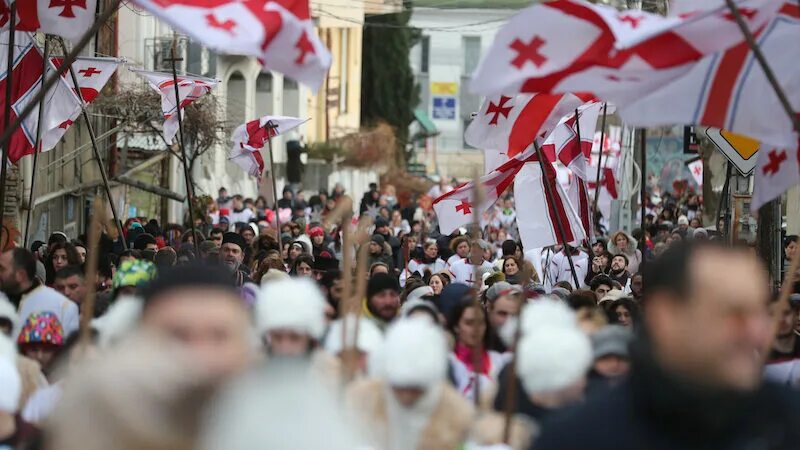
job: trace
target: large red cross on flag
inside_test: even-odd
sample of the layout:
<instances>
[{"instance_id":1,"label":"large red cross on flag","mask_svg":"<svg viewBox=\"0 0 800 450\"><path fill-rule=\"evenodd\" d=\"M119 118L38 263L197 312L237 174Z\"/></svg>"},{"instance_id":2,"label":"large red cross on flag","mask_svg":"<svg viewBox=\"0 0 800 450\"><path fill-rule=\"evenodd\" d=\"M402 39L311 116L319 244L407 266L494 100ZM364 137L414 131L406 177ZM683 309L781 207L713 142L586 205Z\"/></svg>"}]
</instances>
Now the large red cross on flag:
<instances>
[{"instance_id":1,"label":"large red cross on flag","mask_svg":"<svg viewBox=\"0 0 800 450\"><path fill-rule=\"evenodd\" d=\"M309 120L284 116L266 116L246 123L236 128L231 136L232 146L229 152L229 160L244 169L249 175L260 179L265 169L265 162L261 151L268 139L286 133Z\"/></svg>"},{"instance_id":2,"label":"large red cross on flag","mask_svg":"<svg viewBox=\"0 0 800 450\"><path fill-rule=\"evenodd\" d=\"M54 147L66 131L62 124L76 117L74 111L81 108L78 100L64 80L60 80L49 90L42 123L38 121L38 106L22 123L12 136L8 158L14 164L23 156L34 153L37 131L42 133L42 151L46 151ZM15 63L12 69L12 90L11 121L15 119L17 114L26 107L29 101L38 94L41 87L44 58L33 42L29 32L17 32L15 36L14 59ZM0 46L0 61L6 61L8 46ZM8 80L6 71L0 80L0 90L5 91ZM0 97L0 123L5 110L5 96ZM0 42L8 42L9 32L4 30L0 35Z\"/></svg>"},{"instance_id":3,"label":"large red cross on flag","mask_svg":"<svg viewBox=\"0 0 800 450\"><path fill-rule=\"evenodd\" d=\"M178 120L174 78L172 74L145 71L136 69L129 69L146 79L152 88L161 95L162 103L162 110L165 120L163 127L164 140L170 145L179 130L179 124ZM218 80L197 76L179 75L178 80L178 91L180 98L180 111L183 118L186 107L208 93L218 84Z\"/></svg>"},{"instance_id":4,"label":"large red cross on flag","mask_svg":"<svg viewBox=\"0 0 800 450\"><path fill-rule=\"evenodd\" d=\"M95 14L97 6L97 0L17 0L16 31L40 32L62 36L76 43L92 25L95 19ZM10 17L9 0L0 0L0 26L6 29L9 25Z\"/></svg>"},{"instance_id":5,"label":"large red cross on flag","mask_svg":"<svg viewBox=\"0 0 800 450\"><path fill-rule=\"evenodd\" d=\"M138 5L200 43L220 53L254 56L263 64L265 69L280 72L307 85L315 90L321 85L331 64L331 55L316 33L310 13L308 0L134 0Z\"/></svg>"}]
</instances>

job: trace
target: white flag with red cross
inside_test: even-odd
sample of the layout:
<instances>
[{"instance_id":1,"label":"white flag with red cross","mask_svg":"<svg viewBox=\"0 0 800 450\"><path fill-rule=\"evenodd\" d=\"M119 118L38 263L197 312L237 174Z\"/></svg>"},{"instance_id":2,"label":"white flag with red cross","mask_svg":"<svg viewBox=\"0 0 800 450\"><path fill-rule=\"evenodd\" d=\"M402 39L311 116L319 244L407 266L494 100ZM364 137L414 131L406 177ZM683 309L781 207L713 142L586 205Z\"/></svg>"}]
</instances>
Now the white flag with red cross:
<instances>
[{"instance_id":1,"label":"white flag with red cross","mask_svg":"<svg viewBox=\"0 0 800 450\"><path fill-rule=\"evenodd\" d=\"M237 127L231 135L232 146L229 153L229 160L244 169L249 175L260 179L265 169L265 162L261 150L269 139L287 132L310 120L284 116L265 116Z\"/></svg>"},{"instance_id":2,"label":"white flag with red cross","mask_svg":"<svg viewBox=\"0 0 800 450\"><path fill-rule=\"evenodd\" d=\"M91 103L99 94L123 61L115 58L78 58L72 65L77 78L81 96L86 104ZM58 143L68 129L78 118L82 111L78 103L69 118L63 121L57 129L42 134L42 144L44 152L51 149ZM53 74L61 64L64 58L59 57L50 58L52 66L48 73ZM67 70L63 75L64 82L77 94L70 74Z\"/></svg>"},{"instance_id":3,"label":"white flag with red cross","mask_svg":"<svg viewBox=\"0 0 800 450\"><path fill-rule=\"evenodd\" d=\"M153 89L161 94L162 104L162 111L165 119L163 127L163 135L167 144L172 144L173 140L179 129L179 123L177 113L177 106L173 75L159 72L152 72L135 69L129 69L133 72L145 78ZM180 75L177 77L178 83L178 91L180 98L180 109L181 117L185 116L185 108L198 99L207 94L218 84L219 80L196 76Z\"/></svg>"},{"instance_id":4,"label":"white flag with red cross","mask_svg":"<svg viewBox=\"0 0 800 450\"><path fill-rule=\"evenodd\" d=\"M55 136L54 140L43 142L41 146L43 151L51 149L63 135L66 130L64 123L73 117L75 109L80 109L80 103L63 78L51 88L46 98L44 115L41 124L38 119L38 103L33 111L21 124L12 136L8 156L9 161L15 163L23 156L34 153L37 131L43 136ZM44 64L44 58L34 43L30 34L26 32L17 32L15 36L14 57L15 62L12 71L12 100L10 121L14 121L17 116L40 91ZM9 45L0 45L0 61L6 61ZM7 70L0 79L0 91L5 92L5 87L8 81ZM5 110L5 97L0 95L0 124ZM1 31L0 42L8 43L9 31Z\"/></svg>"},{"instance_id":5,"label":"white flag with red cross","mask_svg":"<svg viewBox=\"0 0 800 450\"><path fill-rule=\"evenodd\" d=\"M517 225L524 248L540 248L562 243L569 243L576 245L587 238L586 228L592 228L590 215L585 218L585 223L558 181L556 170L552 164L546 162L544 177L540 163L526 163L516 175L514 183L515 202L517 206ZM582 199L576 198L577 204L588 208L588 195L584 190ZM564 240L558 231L559 222L564 232ZM552 195L552 202L549 197L548 189Z\"/></svg>"},{"instance_id":6,"label":"white flag with red cross","mask_svg":"<svg viewBox=\"0 0 800 450\"><path fill-rule=\"evenodd\" d=\"M563 117L593 97L584 95L562 94L549 95L545 94L522 94L514 96L492 96L485 99L478 114L466 129L464 136L469 145L485 150L485 169L487 174L503 163L528 149L536 139L541 145Z\"/></svg>"},{"instance_id":7,"label":"white flag with red cross","mask_svg":"<svg viewBox=\"0 0 800 450\"><path fill-rule=\"evenodd\" d=\"M593 175L588 173L587 162L590 158L595 134L598 124L598 120L602 113L604 104L596 102L590 102L577 108L579 118L576 122L575 112L565 116L553 130L542 145L542 149L549 162L558 161L569 169L578 177L584 180L590 179ZM606 114L612 114L615 110L614 105L607 105ZM580 140L578 140L578 132L580 128Z\"/></svg>"},{"instance_id":8,"label":"white flag with red cross","mask_svg":"<svg viewBox=\"0 0 800 450\"><path fill-rule=\"evenodd\" d=\"M16 31L39 32L62 36L74 42L78 41L88 30L94 22L97 5L97 0L16 0L17 14L15 26ZM0 27L8 29L10 20L9 0L0 0Z\"/></svg>"},{"instance_id":9,"label":"white flag with red cross","mask_svg":"<svg viewBox=\"0 0 800 450\"><path fill-rule=\"evenodd\" d=\"M758 162L755 170L754 191L752 199L751 210L756 211L767 202L779 197L790 188L800 184L800 145L791 150L770 148L761 148L758 152Z\"/></svg>"},{"instance_id":10,"label":"white flag with red cross","mask_svg":"<svg viewBox=\"0 0 800 450\"><path fill-rule=\"evenodd\" d=\"M699 158L688 163L687 167L697 185L702 189L703 183L703 175L704 171L703 164L703 159Z\"/></svg>"},{"instance_id":11,"label":"white flag with red cross","mask_svg":"<svg viewBox=\"0 0 800 450\"><path fill-rule=\"evenodd\" d=\"M135 3L165 22L211 49L221 53L252 56L258 58L266 70L275 70L303 83L315 90L321 85L331 64L331 55L316 33L310 11L308 0L135 0Z\"/></svg>"}]
</instances>

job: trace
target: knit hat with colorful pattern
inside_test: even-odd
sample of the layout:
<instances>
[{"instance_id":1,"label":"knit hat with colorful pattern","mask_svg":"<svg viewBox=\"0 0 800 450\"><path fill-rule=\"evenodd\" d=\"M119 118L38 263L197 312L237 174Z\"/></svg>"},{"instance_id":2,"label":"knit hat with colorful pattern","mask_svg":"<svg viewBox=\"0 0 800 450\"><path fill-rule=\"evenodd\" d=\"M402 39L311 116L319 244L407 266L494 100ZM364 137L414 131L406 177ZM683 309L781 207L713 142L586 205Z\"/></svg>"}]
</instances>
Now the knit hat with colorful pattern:
<instances>
[{"instance_id":1,"label":"knit hat with colorful pattern","mask_svg":"<svg viewBox=\"0 0 800 450\"><path fill-rule=\"evenodd\" d=\"M155 279L157 271L155 265L149 261L136 259L123 262L117 270L113 278L112 288L116 290L121 287L129 286L142 287Z\"/></svg>"},{"instance_id":2,"label":"knit hat with colorful pattern","mask_svg":"<svg viewBox=\"0 0 800 450\"><path fill-rule=\"evenodd\" d=\"M63 345L64 338L64 334L62 326L56 315L52 312L36 312L30 314L24 323L18 338L18 344L48 344L58 346Z\"/></svg>"}]
</instances>

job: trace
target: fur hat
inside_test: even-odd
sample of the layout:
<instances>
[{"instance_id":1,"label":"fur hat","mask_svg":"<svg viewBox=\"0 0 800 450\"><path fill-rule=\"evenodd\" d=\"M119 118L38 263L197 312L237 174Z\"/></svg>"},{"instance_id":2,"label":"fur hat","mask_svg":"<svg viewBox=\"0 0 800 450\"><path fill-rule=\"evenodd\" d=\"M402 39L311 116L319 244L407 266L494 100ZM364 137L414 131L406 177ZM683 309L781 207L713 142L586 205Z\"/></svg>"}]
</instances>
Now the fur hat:
<instances>
[{"instance_id":1,"label":"fur hat","mask_svg":"<svg viewBox=\"0 0 800 450\"><path fill-rule=\"evenodd\" d=\"M689 220L687 216L683 215L679 216L677 223L679 225L689 225Z\"/></svg>"},{"instance_id":2,"label":"fur hat","mask_svg":"<svg viewBox=\"0 0 800 450\"><path fill-rule=\"evenodd\" d=\"M624 297L624 292L618 289L611 289L598 303L599 306L606 302L612 301L612 302Z\"/></svg>"},{"instance_id":3,"label":"fur hat","mask_svg":"<svg viewBox=\"0 0 800 450\"><path fill-rule=\"evenodd\" d=\"M362 352L369 354L380 348L383 341L383 336L377 326L368 318L361 316L358 319L358 338L355 347ZM327 334L324 347L327 352L333 355L338 355L344 348L343 341L342 318L332 323ZM353 332L355 325L354 315L349 315L347 318L347 330L348 334L347 338L348 346L353 346Z\"/></svg>"},{"instance_id":4,"label":"fur hat","mask_svg":"<svg viewBox=\"0 0 800 450\"><path fill-rule=\"evenodd\" d=\"M518 373L525 389L528 394L557 391L573 384L586 375L592 361L592 348L588 337L578 328L574 313L564 303L547 299L543 299L525 306L522 316L523 334L518 347Z\"/></svg>"},{"instance_id":5,"label":"fur hat","mask_svg":"<svg viewBox=\"0 0 800 450\"><path fill-rule=\"evenodd\" d=\"M268 282L260 291L255 308L256 323L258 332L262 335L272 330L281 329L287 329L307 334L316 340L320 340L325 332L325 301L322 294L313 281L300 278L290 278Z\"/></svg>"},{"instance_id":6,"label":"fur hat","mask_svg":"<svg viewBox=\"0 0 800 450\"><path fill-rule=\"evenodd\" d=\"M391 385L407 387L430 387L442 381L447 373L447 347L446 340L441 330L430 321L420 318L407 318L400 320L391 326L387 331L381 355L383 362L381 366L382 374Z\"/></svg>"},{"instance_id":7,"label":"fur hat","mask_svg":"<svg viewBox=\"0 0 800 450\"><path fill-rule=\"evenodd\" d=\"M231 232L227 232L223 234L223 238L222 245L229 243L239 246L243 252L247 247L246 242L242 236L237 233Z\"/></svg>"},{"instance_id":8,"label":"fur hat","mask_svg":"<svg viewBox=\"0 0 800 450\"><path fill-rule=\"evenodd\" d=\"M13 361L0 358L0 386L3 386L0 390L0 412L4 413L13 414L17 412L19 408L19 404L22 391L22 384L19 373Z\"/></svg>"},{"instance_id":9,"label":"fur hat","mask_svg":"<svg viewBox=\"0 0 800 450\"><path fill-rule=\"evenodd\" d=\"M261 286L264 287L268 283L276 281L283 281L291 277L284 271L272 268L270 268L262 277L261 282Z\"/></svg>"}]
</instances>

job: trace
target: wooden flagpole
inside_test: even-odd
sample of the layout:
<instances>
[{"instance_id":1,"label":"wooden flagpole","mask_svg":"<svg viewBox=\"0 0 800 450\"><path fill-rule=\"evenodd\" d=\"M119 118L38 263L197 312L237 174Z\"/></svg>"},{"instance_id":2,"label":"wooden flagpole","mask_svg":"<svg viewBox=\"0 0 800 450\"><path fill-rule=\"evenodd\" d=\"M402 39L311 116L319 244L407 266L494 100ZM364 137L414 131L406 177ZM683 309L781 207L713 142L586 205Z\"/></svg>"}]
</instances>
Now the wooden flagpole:
<instances>
[{"instance_id":1,"label":"wooden flagpole","mask_svg":"<svg viewBox=\"0 0 800 450\"><path fill-rule=\"evenodd\" d=\"M523 299L519 299L520 303L520 307L519 312L516 316L517 323L513 339L512 348L512 358L508 365L508 371L506 375L506 384L507 388L505 400L503 440L503 443L510 444L512 419L516 409L516 401L518 388L517 379L517 369L518 353L517 349L522 335L522 330L521 313L523 304ZM533 273L529 270L522 269L521 279L525 280L525 284L529 283Z\"/></svg>"},{"instance_id":2,"label":"wooden flagpole","mask_svg":"<svg viewBox=\"0 0 800 450\"><path fill-rule=\"evenodd\" d=\"M646 208L647 186L647 176L646 161L647 157L646 146L646 129L640 129L641 137L641 191L640 195L641 211L641 220L642 238L640 244L641 248L640 249L642 256L639 271L643 270L646 263L646 235L645 224Z\"/></svg>"},{"instance_id":3,"label":"wooden flagpole","mask_svg":"<svg viewBox=\"0 0 800 450\"><path fill-rule=\"evenodd\" d=\"M607 103L604 103L601 125L601 135L599 148L598 165L595 187L595 192L593 202L593 214L595 214L598 208L599 194L601 185L600 183L602 172L602 159L604 142L606 129L607 109Z\"/></svg>"},{"instance_id":4,"label":"wooden flagpole","mask_svg":"<svg viewBox=\"0 0 800 450\"><path fill-rule=\"evenodd\" d=\"M34 151L32 165L30 188L26 216L25 229L23 241L24 247L28 248L29 241L30 225L34 208L34 202L33 204L36 175L41 144L42 125L44 118L45 97L43 97L39 105L36 138L36 142L34 146ZM46 34L43 49L42 82L43 84L47 71L49 55L49 48L50 42Z\"/></svg>"},{"instance_id":5,"label":"wooden flagpole","mask_svg":"<svg viewBox=\"0 0 800 450\"><path fill-rule=\"evenodd\" d=\"M9 134L9 138L3 141L3 151L2 160L0 163L0 223L1 225L5 217L6 183L11 142L9 130L13 129L9 127L10 118L12 109L13 85L13 75L15 44L16 20L16 0L10 4L9 22L8 47L6 71L6 75L5 106L3 124L5 133ZM38 99L36 103L28 106L35 106L42 101Z\"/></svg>"},{"instance_id":6,"label":"wooden flagpole","mask_svg":"<svg viewBox=\"0 0 800 450\"><path fill-rule=\"evenodd\" d=\"M70 64L68 70L77 96L80 104L83 118L86 125L92 146L94 157L97 163L103 185L116 226L121 237L124 236L121 222L111 194L107 173L102 159L100 153L94 129L86 108L86 104L81 93L80 86L72 64ZM58 39L63 52L66 56L67 52L63 38ZM124 248L127 250L127 244L126 239L122 238Z\"/></svg>"},{"instance_id":7,"label":"wooden flagpole","mask_svg":"<svg viewBox=\"0 0 800 450\"><path fill-rule=\"evenodd\" d=\"M745 39L754 55L756 60L766 76L773 90L779 99L782 107L789 118L796 133L800 134L800 118L793 109L784 91L771 68L748 26L744 21L740 11L733 0L726 0L726 3L732 14ZM800 267L800 258L799 256L797 251L784 278L779 297L779 303L783 304L787 302L791 293L796 273Z\"/></svg>"},{"instance_id":8,"label":"wooden flagpole","mask_svg":"<svg viewBox=\"0 0 800 450\"><path fill-rule=\"evenodd\" d=\"M277 187L277 176L274 163L275 155L272 144L273 134L273 129L277 128L277 125L272 123L272 121L268 121L266 125L268 132L268 142L270 165L270 171L272 182L274 203L276 222L277 233L280 241L281 227L279 213Z\"/></svg>"},{"instance_id":9,"label":"wooden flagpole","mask_svg":"<svg viewBox=\"0 0 800 450\"><path fill-rule=\"evenodd\" d=\"M176 62L184 59L176 57L176 48L177 42L174 35L171 51L171 62L176 104L176 112L179 128L179 145L181 149L181 157L183 165L187 193L189 220L194 244L196 247L199 242L195 224L193 207L194 205L194 195L189 168L189 162L187 156L183 131L181 109L181 103L178 80Z\"/></svg>"},{"instance_id":10,"label":"wooden flagpole","mask_svg":"<svg viewBox=\"0 0 800 450\"><path fill-rule=\"evenodd\" d=\"M89 245L87 256L85 275L86 283L88 287L87 293L81 305L80 328L80 342L82 346L89 345L91 338L91 323L94 313L94 307L96 298L97 280L97 271L99 259L100 245L100 239L103 231L102 224L106 222L105 210L102 201L99 196L95 198L93 205L93 212L89 232L88 231Z\"/></svg>"},{"instance_id":11,"label":"wooden flagpole","mask_svg":"<svg viewBox=\"0 0 800 450\"><path fill-rule=\"evenodd\" d=\"M566 251L569 246L566 236L564 225L559 214L555 214L556 218L555 223L559 238ZM548 175L543 153L539 145L534 140L533 144L537 155L537 159L539 163L543 177L547 177ZM555 208L561 207L555 203L555 195L549 182L548 182L546 178L542 182L545 188L546 200ZM571 252L564 251L570 267L575 289L578 289L581 285L577 275L572 257Z\"/></svg>"},{"instance_id":12,"label":"wooden flagpole","mask_svg":"<svg viewBox=\"0 0 800 450\"><path fill-rule=\"evenodd\" d=\"M481 237L480 219L482 212L482 204L484 200L484 194L478 170L475 169L473 175L474 196L473 203L477 206L473 213L472 230L476 235L470 245L469 263L473 265L473 283L472 288L475 295L475 304L480 306L479 296L482 285L482 279L480 271L481 266L473 264L472 259L472 249ZM482 360L483 342L478 342L472 353L473 365L473 375L474 379L473 392L476 409L480 410L480 377L482 370ZM487 314L482 309L481 314ZM479 250L483 253L483 247Z\"/></svg>"},{"instance_id":13,"label":"wooden flagpole","mask_svg":"<svg viewBox=\"0 0 800 450\"><path fill-rule=\"evenodd\" d=\"M81 38L77 45L73 46L73 50L65 56L64 60L51 77L46 79L39 93L32 97L23 110L18 114L16 119L10 126L6 126L0 136L0 144L4 149L14 132L28 117L38 105L41 100L52 87L71 66L98 31L117 10L121 0L111 0L111 2L106 10L98 16L94 23Z\"/></svg>"}]
</instances>

